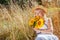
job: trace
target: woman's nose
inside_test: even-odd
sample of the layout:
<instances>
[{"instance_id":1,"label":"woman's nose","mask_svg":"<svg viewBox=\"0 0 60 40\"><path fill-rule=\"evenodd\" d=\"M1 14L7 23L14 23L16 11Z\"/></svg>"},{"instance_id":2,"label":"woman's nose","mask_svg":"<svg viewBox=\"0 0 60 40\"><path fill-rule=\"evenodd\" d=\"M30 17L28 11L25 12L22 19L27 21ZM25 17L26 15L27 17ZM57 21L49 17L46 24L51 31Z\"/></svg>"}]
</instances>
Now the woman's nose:
<instances>
[{"instance_id":1,"label":"woman's nose","mask_svg":"<svg viewBox=\"0 0 60 40\"><path fill-rule=\"evenodd\" d=\"M40 14L36 13L35 16L38 16Z\"/></svg>"}]
</instances>

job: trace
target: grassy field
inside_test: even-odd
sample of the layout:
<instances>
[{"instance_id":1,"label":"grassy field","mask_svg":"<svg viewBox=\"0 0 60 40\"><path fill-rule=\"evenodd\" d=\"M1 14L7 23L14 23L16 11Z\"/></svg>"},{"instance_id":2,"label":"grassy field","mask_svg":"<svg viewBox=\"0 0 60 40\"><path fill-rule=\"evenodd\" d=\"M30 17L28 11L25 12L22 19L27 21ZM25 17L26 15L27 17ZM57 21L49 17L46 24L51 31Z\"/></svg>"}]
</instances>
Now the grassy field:
<instances>
[{"instance_id":1,"label":"grassy field","mask_svg":"<svg viewBox=\"0 0 60 40\"><path fill-rule=\"evenodd\" d=\"M33 36L34 32L29 26L28 23L29 18L31 18L33 16L31 12L30 13L31 10L29 8L23 11L21 8L20 9L18 5L10 5L9 8L3 7L5 6L0 5L0 36L1 34L0 39L2 40L31 40ZM5 39L3 39L3 38L4 38Z\"/></svg>"}]
</instances>

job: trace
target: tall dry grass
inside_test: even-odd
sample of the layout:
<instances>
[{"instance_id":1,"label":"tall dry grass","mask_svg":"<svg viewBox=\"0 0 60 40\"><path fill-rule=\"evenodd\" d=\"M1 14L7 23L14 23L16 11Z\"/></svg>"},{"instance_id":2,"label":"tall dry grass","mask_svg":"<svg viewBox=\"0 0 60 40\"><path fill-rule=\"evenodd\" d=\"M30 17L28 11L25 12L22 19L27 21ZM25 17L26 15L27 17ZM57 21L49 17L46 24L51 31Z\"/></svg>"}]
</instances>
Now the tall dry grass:
<instances>
[{"instance_id":1,"label":"tall dry grass","mask_svg":"<svg viewBox=\"0 0 60 40\"><path fill-rule=\"evenodd\" d=\"M23 11L16 3L15 5L13 4L8 6L10 7L8 8L7 8L4 6L0 5L0 40L32 40L32 39L34 32L32 29L32 28L29 27L28 23L29 19L33 16L30 8L28 7L26 7L28 8Z\"/></svg>"}]
</instances>

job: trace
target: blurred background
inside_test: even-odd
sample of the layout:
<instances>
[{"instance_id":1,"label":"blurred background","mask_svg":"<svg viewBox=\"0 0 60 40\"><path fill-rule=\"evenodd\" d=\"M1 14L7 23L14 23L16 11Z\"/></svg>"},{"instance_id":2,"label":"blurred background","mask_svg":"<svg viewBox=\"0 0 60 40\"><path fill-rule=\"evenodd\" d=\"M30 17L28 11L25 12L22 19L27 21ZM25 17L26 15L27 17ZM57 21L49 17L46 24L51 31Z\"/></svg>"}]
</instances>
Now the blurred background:
<instances>
[{"instance_id":1,"label":"blurred background","mask_svg":"<svg viewBox=\"0 0 60 40\"><path fill-rule=\"evenodd\" d=\"M45 7L46 9L47 7L47 16L52 18L52 20L54 31L53 29L54 34L60 38L60 0L0 0L0 40L35 40L33 39L37 36L36 35L34 31L31 27L29 27L28 23L29 19L33 17L34 14L31 12L33 7L40 5Z\"/></svg>"}]
</instances>

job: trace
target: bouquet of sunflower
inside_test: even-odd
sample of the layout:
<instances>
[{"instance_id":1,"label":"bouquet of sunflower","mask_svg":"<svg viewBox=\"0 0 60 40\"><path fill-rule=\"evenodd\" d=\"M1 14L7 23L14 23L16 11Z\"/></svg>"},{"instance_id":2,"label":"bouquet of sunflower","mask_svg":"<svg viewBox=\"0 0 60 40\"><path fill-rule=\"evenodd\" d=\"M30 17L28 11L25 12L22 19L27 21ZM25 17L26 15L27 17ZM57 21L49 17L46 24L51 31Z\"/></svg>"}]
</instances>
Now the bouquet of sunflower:
<instances>
[{"instance_id":1,"label":"bouquet of sunflower","mask_svg":"<svg viewBox=\"0 0 60 40\"><path fill-rule=\"evenodd\" d=\"M42 18L39 17L41 16L35 16L34 18L30 19L29 24L31 27L39 29L44 25L44 19Z\"/></svg>"}]
</instances>

